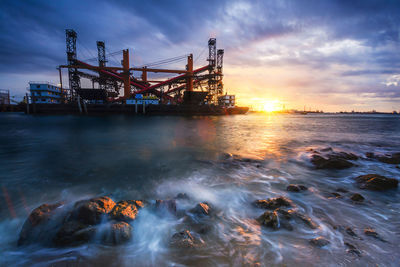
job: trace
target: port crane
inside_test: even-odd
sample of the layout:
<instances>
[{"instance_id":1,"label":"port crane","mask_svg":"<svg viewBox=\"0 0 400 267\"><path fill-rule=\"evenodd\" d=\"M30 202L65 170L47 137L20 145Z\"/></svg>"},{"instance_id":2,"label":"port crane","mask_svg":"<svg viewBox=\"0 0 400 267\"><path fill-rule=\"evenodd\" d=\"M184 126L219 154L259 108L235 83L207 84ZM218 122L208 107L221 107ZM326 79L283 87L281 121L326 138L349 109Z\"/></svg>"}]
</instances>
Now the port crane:
<instances>
[{"instance_id":1,"label":"port crane","mask_svg":"<svg viewBox=\"0 0 400 267\"><path fill-rule=\"evenodd\" d=\"M66 29L66 44L67 64L58 66L60 78L60 83L62 88L62 69L68 69L69 86L71 94L71 98L78 96L83 99L92 100L104 100L108 102L122 102L139 94L155 96L165 103L196 103L200 102L211 105L217 105L219 96L223 95L223 61L224 49L217 49L215 38L210 38L208 42L208 64L202 67L194 69L193 62L193 54L185 55L187 62L186 66L181 69L171 69L151 68L151 66L131 67L129 55L129 49L122 50L122 57L121 66L108 66L104 41L97 41L98 61L97 66L78 59L76 46L77 40L77 33L71 29ZM148 80L148 73L163 73L175 75L175 76L160 80ZM82 78L91 80L92 84L92 88L82 88L81 83ZM165 59L158 62L170 62L174 59ZM135 77L132 72L139 72L141 76ZM119 94L122 87L123 89L123 95ZM87 73L88 70L95 74Z\"/></svg>"}]
</instances>

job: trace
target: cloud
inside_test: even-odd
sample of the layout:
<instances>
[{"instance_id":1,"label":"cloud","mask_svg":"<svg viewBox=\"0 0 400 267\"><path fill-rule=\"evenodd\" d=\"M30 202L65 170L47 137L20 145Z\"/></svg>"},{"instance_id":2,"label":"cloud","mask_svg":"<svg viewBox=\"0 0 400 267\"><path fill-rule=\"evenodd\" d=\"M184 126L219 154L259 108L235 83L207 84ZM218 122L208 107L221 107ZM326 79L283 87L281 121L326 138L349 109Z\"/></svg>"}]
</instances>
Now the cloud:
<instances>
[{"instance_id":1,"label":"cloud","mask_svg":"<svg viewBox=\"0 0 400 267\"><path fill-rule=\"evenodd\" d=\"M254 91L265 97L272 95L290 100L290 95L304 94L309 96L322 94L333 99L343 99L355 94L361 98L376 99L377 107L381 98L398 100L398 87L389 89L384 83L393 85L390 78L400 73L400 5L399 1L359 0L354 1L338 0L321 1L317 0L278 0L274 1L248 0L216 1L207 0L199 1L160 0L136 1L120 0L114 1L96 0L80 1L74 0L51 1L39 0L17 1L5 0L0 2L0 69L1 81L8 85L16 84L21 87L28 82L22 78L28 74L40 76L54 71L56 66L66 62L65 47L65 28L74 28L78 34L78 56L83 59L93 57L97 54L95 42L99 40L105 41L108 52L130 48L133 64L137 65L187 53L195 53L195 58L203 51L196 64L206 64L206 42L209 37L217 37L217 45L226 49L225 58L226 83L233 86L230 91L250 94ZM117 64L118 58L110 58L110 63ZM21 78L15 80L16 75Z\"/></svg>"}]
</instances>

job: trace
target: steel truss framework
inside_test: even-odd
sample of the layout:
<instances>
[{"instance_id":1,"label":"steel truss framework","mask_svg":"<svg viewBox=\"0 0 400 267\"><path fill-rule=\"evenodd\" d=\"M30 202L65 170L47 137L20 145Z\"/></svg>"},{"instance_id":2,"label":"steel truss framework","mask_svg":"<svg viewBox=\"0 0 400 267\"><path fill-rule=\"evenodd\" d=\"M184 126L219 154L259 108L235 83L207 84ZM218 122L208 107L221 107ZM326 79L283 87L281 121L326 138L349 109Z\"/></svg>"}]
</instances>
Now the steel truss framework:
<instances>
[{"instance_id":1,"label":"steel truss framework","mask_svg":"<svg viewBox=\"0 0 400 267\"><path fill-rule=\"evenodd\" d=\"M107 101L120 101L131 97L136 94L155 95L165 102L167 101L175 103L182 103L184 91L199 91L208 92L206 99L206 103L211 104L217 104L219 96L223 94L222 72L224 49L216 49L216 38L210 38L208 42L209 54L207 59L208 65L195 69L193 67L193 54L187 55L187 61L186 68L181 70L171 69L167 69L149 68L145 66L137 68L130 67L129 56L129 49L123 50L123 55L122 66L118 67L107 66L107 57L105 48L105 44L102 40L97 42L98 59L98 66L92 65L78 59L76 45L77 35L75 30L66 29L67 65L60 65L59 68L68 68L69 85L71 90L75 95L82 91L80 78L85 78L92 81L93 89L95 89L95 84L99 84L97 90L103 91ZM162 80L148 80L148 73L159 73L176 74L176 76ZM133 77L133 71L141 73L139 77ZM83 71L89 70L97 74L96 76ZM121 88L124 88L123 96L119 96ZM62 78L60 74L60 82L62 82ZM168 62L168 60L163 60L162 62Z\"/></svg>"}]
</instances>

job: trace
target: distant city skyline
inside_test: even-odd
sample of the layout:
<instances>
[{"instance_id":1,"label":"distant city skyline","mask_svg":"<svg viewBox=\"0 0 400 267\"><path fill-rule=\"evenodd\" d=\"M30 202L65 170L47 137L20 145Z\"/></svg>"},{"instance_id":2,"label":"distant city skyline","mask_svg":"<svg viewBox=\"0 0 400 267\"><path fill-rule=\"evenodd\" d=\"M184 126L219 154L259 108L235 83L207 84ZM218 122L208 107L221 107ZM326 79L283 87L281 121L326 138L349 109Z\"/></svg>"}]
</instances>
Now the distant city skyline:
<instances>
[{"instance_id":1,"label":"distant city skyline","mask_svg":"<svg viewBox=\"0 0 400 267\"><path fill-rule=\"evenodd\" d=\"M217 47L225 49L224 66L224 85L229 94L236 94L239 105L260 106L270 109L282 107L301 110L304 106L323 111L400 111L400 1L315 1L311 0L289 1L114 1L7 1L0 2L0 89L11 89L11 94L21 98L25 93L29 81L47 81L58 84L57 66L66 63L65 46L65 29L72 28L78 33L78 56L81 60L97 56L96 40L105 41L108 52L130 48L132 66L193 52L196 66L207 64L207 40L211 37L217 37ZM117 65L119 58L110 58L110 65ZM68 84L66 74L64 74L64 84ZM175 66L183 68L185 63L181 63Z\"/></svg>"}]
</instances>

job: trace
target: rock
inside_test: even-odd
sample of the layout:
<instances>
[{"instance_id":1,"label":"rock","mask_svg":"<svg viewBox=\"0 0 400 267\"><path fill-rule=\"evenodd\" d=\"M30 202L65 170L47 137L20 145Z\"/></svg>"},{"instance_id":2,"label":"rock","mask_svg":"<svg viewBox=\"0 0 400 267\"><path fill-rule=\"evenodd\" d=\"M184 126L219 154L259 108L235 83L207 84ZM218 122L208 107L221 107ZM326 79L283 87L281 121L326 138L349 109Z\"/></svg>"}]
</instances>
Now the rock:
<instances>
[{"instance_id":1,"label":"rock","mask_svg":"<svg viewBox=\"0 0 400 267\"><path fill-rule=\"evenodd\" d=\"M278 212L276 211L270 212L272 211L266 211L258 218L257 219L257 220L261 225L269 227L275 229L275 230L280 228L280 225L278 216Z\"/></svg>"},{"instance_id":2,"label":"rock","mask_svg":"<svg viewBox=\"0 0 400 267\"><path fill-rule=\"evenodd\" d=\"M136 202L136 201L127 200L129 201L121 201L116 204L109 214L110 218L114 220L129 222L134 221L138 213L138 208Z\"/></svg>"},{"instance_id":3,"label":"rock","mask_svg":"<svg viewBox=\"0 0 400 267\"><path fill-rule=\"evenodd\" d=\"M265 209L274 209L282 207L293 207L295 206L293 202L289 199L282 196L275 198L271 198L260 200L256 200L253 204L257 207Z\"/></svg>"},{"instance_id":4,"label":"rock","mask_svg":"<svg viewBox=\"0 0 400 267\"><path fill-rule=\"evenodd\" d=\"M293 212L293 216L296 220L296 218L300 220L304 223L310 228L313 229L317 229L318 227L318 226L312 219L305 215L298 212Z\"/></svg>"},{"instance_id":5,"label":"rock","mask_svg":"<svg viewBox=\"0 0 400 267\"><path fill-rule=\"evenodd\" d=\"M360 202L364 201L365 198L360 194L358 193L353 194L350 198L352 200L356 202Z\"/></svg>"},{"instance_id":6,"label":"rock","mask_svg":"<svg viewBox=\"0 0 400 267\"><path fill-rule=\"evenodd\" d=\"M322 152L329 152L334 150L330 147L327 147L320 150Z\"/></svg>"},{"instance_id":7,"label":"rock","mask_svg":"<svg viewBox=\"0 0 400 267\"><path fill-rule=\"evenodd\" d=\"M178 193L176 197L175 198L175 199L184 200L188 200L191 198L185 193Z\"/></svg>"},{"instance_id":8,"label":"rock","mask_svg":"<svg viewBox=\"0 0 400 267\"><path fill-rule=\"evenodd\" d=\"M199 203L189 212L196 214L196 215L205 216L210 215L210 208L208 204L206 203Z\"/></svg>"},{"instance_id":9,"label":"rock","mask_svg":"<svg viewBox=\"0 0 400 267\"><path fill-rule=\"evenodd\" d=\"M308 188L303 185L291 184L287 186L286 190L292 192L298 192L307 190Z\"/></svg>"},{"instance_id":10,"label":"rock","mask_svg":"<svg viewBox=\"0 0 400 267\"><path fill-rule=\"evenodd\" d=\"M366 175L362 175L355 178L356 181L361 189L367 189L371 190L380 191L397 188L398 184L398 180L393 178L387 178L387 177L376 174L368 174Z\"/></svg>"},{"instance_id":11,"label":"rock","mask_svg":"<svg viewBox=\"0 0 400 267\"><path fill-rule=\"evenodd\" d=\"M365 228L364 230L364 234L368 236L372 236L373 237L378 238L378 234L374 229L370 228Z\"/></svg>"},{"instance_id":12,"label":"rock","mask_svg":"<svg viewBox=\"0 0 400 267\"><path fill-rule=\"evenodd\" d=\"M82 222L76 220L74 221L68 221L64 223L57 233L53 241L56 246L75 246L80 245L86 243L91 240L94 236L96 232L96 228L82 223Z\"/></svg>"},{"instance_id":13,"label":"rock","mask_svg":"<svg viewBox=\"0 0 400 267\"><path fill-rule=\"evenodd\" d=\"M354 254L358 256L361 256L361 251L356 248L355 246L347 242L344 242L344 244L349 248L345 251L348 253Z\"/></svg>"},{"instance_id":14,"label":"rock","mask_svg":"<svg viewBox=\"0 0 400 267\"><path fill-rule=\"evenodd\" d=\"M113 221L108 223L103 231L101 240L104 244L115 245L119 245L125 243L131 239L132 237L132 226L129 224L123 221Z\"/></svg>"},{"instance_id":15,"label":"rock","mask_svg":"<svg viewBox=\"0 0 400 267\"><path fill-rule=\"evenodd\" d=\"M57 226L58 222L55 221L54 215L57 209L63 205L62 203L58 203L54 204L44 204L33 210L24 224L21 231L19 236L18 245L25 245L38 242L41 243L48 240L52 238L51 233Z\"/></svg>"},{"instance_id":16,"label":"rock","mask_svg":"<svg viewBox=\"0 0 400 267\"><path fill-rule=\"evenodd\" d=\"M376 156L377 159L381 162L389 164L400 164L400 153L393 153L395 154L380 156Z\"/></svg>"},{"instance_id":17,"label":"rock","mask_svg":"<svg viewBox=\"0 0 400 267\"><path fill-rule=\"evenodd\" d=\"M106 216L115 206L115 202L109 197L103 196L104 197L92 198L93 199L79 201L75 203L73 212L72 213L72 217L75 218L85 224L93 225L101 223L102 218Z\"/></svg>"},{"instance_id":18,"label":"rock","mask_svg":"<svg viewBox=\"0 0 400 267\"><path fill-rule=\"evenodd\" d=\"M354 164L350 162L345 159L338 157L333 157L325 158L319 155L314 154L311 159L312 164L318 169L344 169L349 168L354 166Z\"/></svg>"},{"instance_id":19,"label":"rock","mask_svg":"<svg viewBox=\"0 0 400 267\"><path fill-rule=\"evenodd\" d=\"M337 188L336 191L341 193L345 193L350 192L346 189L342 188Z\"/></svg>"},{"instance_id":20,"label":"rock","mask_svg":"<svg viewBox=\"0 0 400 267\"><path fill-rule=\"evenodd\" d=\"M281 228L287 229L288 230L292 232L293 228L289 221L292 219L290 212L290 211L283 210L278 208L278 209L274 210L273 212L269 211L264 212L260 217L256 219L261 225L277 230Z\"/></svg>"},{"instance_id":21,"label":"rock","mask_svg":"<svg viewBox=\"0 0 400 267\"><path fill-rule=\"evenodd\" d=\"M328 245L331 243L328 240L320 236L320 237L315 238L310 240L309 242L313 245L319 247L323 247Z\"/></svg>"},{"instance_id":22,"label":"rock","mask_svg":"<svg viewBox=\"0 0 400 267\"><path fill-rule=\"evenodd\" d=\"M174 234L171 238L170 242L170 246L177 248L193 248L197 246L199 242L196 240L190 232L189 230L185 230Z\"/></svg>"},{"instance_id":23,"label":"rock","mask_svg":"<svg viewBox=\"0 0 400 267\"><path fill-rule=\"evenodd\" d=\"M167 211L170 213L175 215L177 211L176 206L176 201L173 199L169 200L156 200L156 209L159 211Z\"/></svg>"},{"instance_id":24,"label":"rock","mask_svg":"<svg viewBox=\"0 0 400 267\"><path fill-rule=\"evenodd\" d=\"M355 237L357 237L357 235L353 230L351 227L346 227L346 229L345 230L348 235Z\"/></svg>"},{"instance_id":25,"label":"rock","mask_svg":"<svg viewBox=\"0 0 400 267\"><path fill-rule=\"evenodd\" d=\"M382 155L377 155L371 152L367 152L366 155L366 157L371 159L375 159L383 163L392 164L400 164L400 154L399 152L390 154Z\"/></svg>"}]
</instances>

